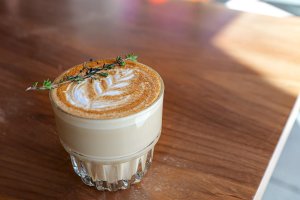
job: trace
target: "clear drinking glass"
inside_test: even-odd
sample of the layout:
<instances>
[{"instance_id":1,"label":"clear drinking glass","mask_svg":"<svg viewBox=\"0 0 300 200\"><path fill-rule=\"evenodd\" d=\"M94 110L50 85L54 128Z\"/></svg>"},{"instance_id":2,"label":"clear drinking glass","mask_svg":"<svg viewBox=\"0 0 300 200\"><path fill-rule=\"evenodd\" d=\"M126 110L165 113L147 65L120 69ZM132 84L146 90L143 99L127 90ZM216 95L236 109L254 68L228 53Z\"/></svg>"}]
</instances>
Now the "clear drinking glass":
<instances>
[{"instance_id":1,"label":"clear drinking glass","mask_svg":"<svg viewBox=\"0 0 300 200\"><path fill-rule=\"evenodd\" d=\"M94 186L99 190L115 191L121 189L127 189L132 184L140 182L143 177L149 168L152 162L154 147L160 136L162 124L162 114L164 90L164 85L161 77L161 88L159 96L153 104L145 109L139 112L125 117L112 119L92 119L75 116L64 111L58 107L51 97L50 91L50 99L54 111L56 122L58 135L63 146L70 155L73 168L76 174L81 177L82 181L87 185Z\"/></svg>"}]
</instances>

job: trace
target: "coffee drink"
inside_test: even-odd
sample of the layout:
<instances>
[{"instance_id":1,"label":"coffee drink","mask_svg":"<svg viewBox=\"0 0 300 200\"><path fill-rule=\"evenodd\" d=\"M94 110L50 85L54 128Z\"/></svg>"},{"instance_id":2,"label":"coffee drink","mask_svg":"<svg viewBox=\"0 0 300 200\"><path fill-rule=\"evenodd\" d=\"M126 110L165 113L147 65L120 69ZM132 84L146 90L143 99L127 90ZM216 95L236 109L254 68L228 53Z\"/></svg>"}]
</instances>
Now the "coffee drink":
<instances>
[{"instance_id":1,"label":"coffee drink","mask_svg":"<svg viewBox=\"0 0 300 200\"><path fill-rule=\"evenodd\" d=\"M75 171L87 185L94 186L100 190L107 190L114 191L120 189L126 189L132 184L140 181L143 176L146 172L152 161L154 147L160 135L162 119L162 111L164 87L163 82L158 73L151 68L143 64L132 61L126 61L126 65L117 67L110 69L107 77L87 78L78 82L70 82L61 85L50 92L50 97L56 119L57 129L61 142L66 150L70 153L72 163ZM84 70L83 63L70 69L59 76L55 81L57 83L65 77L69 77L74 76ZM90 69L96 68L105 64L113 63L115 60L100 60L87 63Z\"/></svg>"},{"instance_id":2,"label":"coffee drink","mask_svg":"<svg viewBox=\"0 0 300 200\"><path fill-rule=\"evenodd\" d=\"M99 79L87 79L77 84L75 83L66 84L52 91L51 95L58 106L67 113L81 117L95 119L107 119L124 117L138 112L148 107L158 98L161 88L161 81L159 75L152 69L140 63L127 61L127 66L111 69L108 77ZM82 68L82 64L69 70L61 75L58 80L62 79L66 75L71 76L79 73ZM114 60L104 60L89 63L89 67L94 67L101 66L105 63L112 63Z\"/></svg>"}]
</instances>

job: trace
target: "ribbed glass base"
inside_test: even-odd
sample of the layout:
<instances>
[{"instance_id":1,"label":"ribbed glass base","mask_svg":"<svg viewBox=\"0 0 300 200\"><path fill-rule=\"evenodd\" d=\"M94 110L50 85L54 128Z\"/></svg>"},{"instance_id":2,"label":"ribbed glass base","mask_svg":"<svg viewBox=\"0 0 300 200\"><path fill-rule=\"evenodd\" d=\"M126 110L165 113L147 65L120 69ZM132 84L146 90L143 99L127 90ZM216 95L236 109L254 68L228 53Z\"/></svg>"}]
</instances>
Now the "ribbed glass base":
<instances>
[{"instance_id":1,"label":"ribbed glass base","mask_svg":"<svg viewBox=\"0 0 300 200\"><path fill-rule=\"evenodd\" d=\"M99 190L103 191L105 190L112 191L116 191L120 189L127 189L133 184L140 182L143 177L146 173L152 162L154 147L142 155L126 161L120 162L106 162L84 159L80 156L76 155L75 153L71 153L70 155L74 171L77 175L81 177L82 181L87 185L91 186L95 186Z\"/></svg>"}]
</instances>

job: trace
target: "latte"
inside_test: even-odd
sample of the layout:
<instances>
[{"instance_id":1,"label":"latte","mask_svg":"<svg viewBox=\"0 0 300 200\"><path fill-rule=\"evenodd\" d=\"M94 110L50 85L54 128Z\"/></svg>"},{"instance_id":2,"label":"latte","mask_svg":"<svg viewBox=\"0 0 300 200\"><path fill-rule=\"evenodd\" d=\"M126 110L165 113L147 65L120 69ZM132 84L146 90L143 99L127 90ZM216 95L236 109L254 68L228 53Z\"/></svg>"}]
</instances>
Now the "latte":
<instances>
[{"instance_id":1,"label":"latte","mask_svg":"<svg viewBox=\"0 0 300 200\"><path fill-rule=\"evenodd\" d=\"M99 76L85 79L80 82L67 82L50 91L50 98L55 116L58 134L61 142L66 150L70 155L72 164L75 172L80 176L84 183L90 186L94 186L99 190L107 190L112 191L129 188L131 184L138 183L146 173L152 162L154 147L161 135L164 88L163 82L160 76L152 68L137 62L126 60L125 66L118 66L108 70L108 77ZM54 82L56 84L66 80L66 77L73 77L87 70L83 65L78 65L68 70L59 76ZM116 62L115 60L101 60L88 63L88 70L97 69L105 64Z\"/></svg>"},{"instance_id":2,"label":"latte","mask_svg":"<svg viewBox=\"0 0 300 200\"><path fill-rule=\"evenodd\" d=\"M100 77L96 79L86 79L79 83L73 82L64 84L57 88L52 90L50 94L52 99L59 108L70 114L81 117L95 119L108 119L124 117L141 111L145 109L155 102L160 94L161 86L160 76L154 70L147 66L137 62L127 61L125 66L120 66L110 70L108 77ZM59 82L64 76L73 76L79 74L83 67L83 63L70 69L59 76L55 82ZM104 64L109 64L114 62L114 60L100 60L87 63L90 68L100 67Z\"/></svg>"}]
</instances>

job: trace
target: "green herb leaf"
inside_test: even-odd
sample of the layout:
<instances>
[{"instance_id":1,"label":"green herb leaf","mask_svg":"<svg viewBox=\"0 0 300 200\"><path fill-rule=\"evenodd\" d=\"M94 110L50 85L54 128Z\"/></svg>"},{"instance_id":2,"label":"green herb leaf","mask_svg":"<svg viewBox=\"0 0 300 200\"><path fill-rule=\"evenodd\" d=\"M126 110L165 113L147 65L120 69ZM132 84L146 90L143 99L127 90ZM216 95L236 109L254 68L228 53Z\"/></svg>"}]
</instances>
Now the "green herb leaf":
<instances>
[{"instance_id":1,"label":"green herb leaf","mask_svg":"<svg viewBox=\"0 0 300 200\"><path fill-rule=\"evenodd\" d=\"M125 66L126 63L125 62L122 58L121 56L117 56L116 61L117 64L121 66Z\"/></svg>"},{"instance_id":2,"label":"green herb leaf","mask_svg":"<svg viewBox=\"0 0 300 200\"><path fill-rule=\"evenodd\" d=\"M52 82L48 79L46 80L44 80L43 85L43 87L50 90L51 88L52 90Z\"/></svg>"},{"instance_id":3,"label":"green herb leaf","mask_svg":"<svg viewBox=\"0 0 300 200\"><path fill-rule=\"evenodd\" d=\"M125 61L121 60L123 61L118 64L121 66L125 66L126 62L125 64Z\"/></svg>"},{"instance_id":4,"label":"green herb leaf","mask_svg":"<svg viewBox=\"0 0 300 200\"><path fill-rule=\"evenodd\" d=\"M74 81L79 82L83 81L85 79L81 76L76 76L76 78L74 78Z\"/></svg>"},{"instance_id":5,"label":"green herb leaf","mask_svg":"<svg viewBox=\"0 0 300 200\"><path fill-rule=\"evenodd\" d=\"M104 64L102 68L103 68L103 70L113 69L115 66L115 64L113 63L111 64Z\"/></svg>"},{"instance_id":6,"label":"green herb leaf","mask_svg":"<svg viewBox=\"0 0 300 200\"><path fill-rule=\"evenodd\" d=\"M116 62L118 62L123 59L122 58L121 56L117 56L116 58Z\"/></svg>"},{"instance_id":7,"label":"green herb leaf","mask_svg":"<svg viewBox=\"0 0 300 200\"><path fill-rule=\"evenodd\" d=\"M70 80L74 80L76 76L67 76L66 75L65 80L69 81Z\"/></svg>"},{"instance_id":8,"label":"green herb leaf","mask_svg":"<svg viewBox=\"0 0 300 200\"><path fill-rule=\"evenodd\" d=\"M109 74L105 72L100 72L99 75L105 77L107 77Z\"/></svg>"},{"instance_id":9,"label":"green herb leaf","mask_svg":"<svg viewBox=\"0 0 300 200\"><path fill-rule=\"evenodd\" d=\"M34 88L36 88L38 86L38 82L34 82L32 86Z\"/></svg>"},{"instance_id":10,"label":"green herb leaf","mask_svg":"<svg viewBox=\"0 0 300 200\"><path fill-rule=\"evenodd\" d=\"M129 54L125 56L127 60L136 61L137 61L138 56L133 54Z\"/></svg>"}]
</instances>

